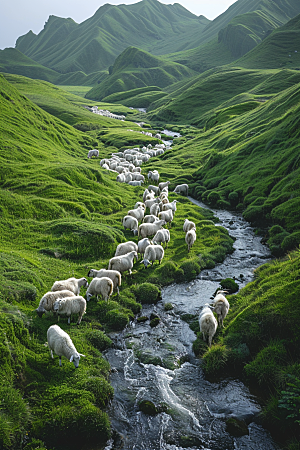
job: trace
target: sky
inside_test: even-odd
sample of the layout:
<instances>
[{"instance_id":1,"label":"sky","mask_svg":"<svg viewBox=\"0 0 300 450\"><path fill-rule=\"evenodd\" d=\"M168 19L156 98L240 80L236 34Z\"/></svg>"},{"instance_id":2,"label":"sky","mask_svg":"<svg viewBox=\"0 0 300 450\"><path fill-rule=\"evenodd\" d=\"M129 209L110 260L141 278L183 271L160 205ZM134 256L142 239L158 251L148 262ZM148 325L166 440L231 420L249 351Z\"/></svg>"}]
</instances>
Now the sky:
<instances>
[{"instance_id":1,"label":"sky","mask_svg":"<svg viewBox=\"0 0 300 450\"><path fill-rule=\"evenodd\" d=\"M134 4L141 0L41 0L7 0L2 2L0 17L0 50L9 47L14 47L18 37L24 35L31 29L37 35L43 28L45 23L50 15L53 15L66 18L70 17L78 23L80 23L92 16L100 6L107 3L116 5L121 4ZM226 10L226 9L237 0L171 0L158 0L162 3L167 4L179 3L187 9L196 15L203 15L209 19L212 20Z\"/></svg>"}]
</instances>

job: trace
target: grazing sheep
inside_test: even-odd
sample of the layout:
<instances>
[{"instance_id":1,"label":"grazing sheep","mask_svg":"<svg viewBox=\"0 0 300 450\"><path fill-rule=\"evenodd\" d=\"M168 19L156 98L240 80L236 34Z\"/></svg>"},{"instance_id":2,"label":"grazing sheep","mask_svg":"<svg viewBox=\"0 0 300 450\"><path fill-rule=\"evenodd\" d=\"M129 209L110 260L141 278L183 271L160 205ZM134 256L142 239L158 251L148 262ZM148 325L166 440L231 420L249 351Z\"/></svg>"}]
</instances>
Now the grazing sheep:
<instances>
[{"instance_id":1,"label":"grazing sheep","mask_svg":"<svg viewBox=\"0 0 300 450\"><path fill-rule=\"evenodd\" d=\"M109 165L109 159L103 159L100 161L100 165L101 167L105 164Z\"/></svg>"},{"instance_id":2,"label":"grazing sheep","mask_svg":"<svg viewBox=\"0 0 300 450\"><path fill-rule=\"evenodd\" d=\"M151 214L149 215L144 216L143 224L144 223L153 223L158 221L159 220L158 217Z\"/></svg>"},{"instance_id":3,"label":"grazing sheep","mask_svg":"<svg viewBox=\"0 0 300 450\"><path fill-rule=\"evenodd\" d=\"M109 270L116 270L122 273L128 270L130 275L132 273L131 269L132 269L135 257L137 261L138 260L138 256L136 251L132 251L128 253L127 254L111 258L109 262L108 269Z\"/></svg>"},{"instance_id":4,"label":"grazing sheep","mask_svg":"<svg viewBox=\"0 0 300 450\"><path fill-rule=\"evenodd\" d=\"M185 219L183 226L183 231L186 233L190 230L194 228L196 231L196 227L195 223L187 219Z\"/></svg>"},{"instance_id":5,"label":"grazing sheep","mask_svg":"<svg viewBox=\"0 0 300 450\"><path fill-rule=\"evenodd\" d=\"M51 291L44 294L40 301L39 305L36 311L39 317L43 317L41 316L47 311L53 311L53 306L55 302L58 298L73 297L76 295L72 292L68 290L61 290L63 291L59 291L53 292Z\"/></svg>"},{"instance_id":6,"label":"grazing sheep","mask_svg":"<svg viewBox=\"0 0 300 450\"><path fill-rule=\"evenodd\" d=\"M160 220L164 220L165 222L170 224L170 227L173 219L173 212L170 208L169 210L160 212L158 215L158 217Z\"/></svg>"},{"instance_id":7,"label":"grazing sheep","mask_svg":"<svg viewBox=\"0 0 300 450\"><path fill-rule=\"evenodd\" d=\"M223 294L223 293L227 293L229 291L218 290L214 299L213 304L213 310L217 315L218 323L220 327L223 327L223 321L225 318L229 310L230 306L228 301L224 295Z\"/></svg>"},{"instance_id":8,"label":"grazing sheep","mask_svg":"<svg viewBox=\"0 0 300 450\"><path fill-rule=\"evenodd\" d=\"M158 139L161 139L161 134L160 133L156 133L154 137Z\"/></svg>"},{"instance_id":9,"label":"grazing sheep","mask_svg":"<svg viewBox=\"0 0 300 450\"><path fill-rule=\"evenodd\" d=\"M170 240L170 231L166 229L159 229L152 240L154 244L160 244L164 243L166 244L166 248L168 247L168 243Z\"/></svg>"},{"instance_id":10,"label":"grazing sheep","mask_svg":"<svg viewBox=\"0 0 300 450\"><path fill-rule=\"evenodd\" d=\"M142 257L143 256L147 247L150 245L151 245L151 241L147 238L143 238L145 239L141 239L138 243L138 253L140 253Z\"/></svg>"},{"instance_id":11,"label":"grazing sheep","mask_svg":"<svg viewBox=\"0 0 300 450\"><path fill-rule=\"evenodd\" d=\"M188 246L188 252L190 252L191 248L195 242L196 240L196 232L194 228L193 228L187 232L185 236L185 241Z\"/></svg>"},{"instance_id":12,"label":"grazing sheep","mask_svg":"<svg viewBox=\"0 0 300 450\"><path fill-rule=\"evenodd\" d=\"M141 173L141 167L134 167L132 170L133 173Z\"/></svg>"},{"instance_id":13,"label":"grazing sheep","mask_svg":"<svg viewBox=\"0 0 300 450\"><path fill-rule=\"evenodd\" d=\"M162 246L160 245L148 245L146 249L144 255L144 259L140 263L144 263L146 270L151 261L152 265L157 260L158 260L160 265L160 263L164 256L164 250Z\"/></svg>"},{"instance_id":14,"label":"grazing sheep","mask_svg":"<svg viewBox=\"0 0 300 450\"><path fill-rule=\"evenodd\" d=\"M149 200L153 200L155 199L155 195L154 191L151 190L146 196L145 199L145 201Z\"/></svg>"},{"instance_id":15,"label":"grazing sheep","mask_svg":"<svg viewBox=\"0 0 300 450\"><path fill-rule=\"evenodd\" d=\"M78 353L69 335L64 331L57 325L53 325L48 328L47 332L47 336L48 346L50 350L51 357L53 358L53 352L59 356L59 366L62 366L61 359L62 356L66 357L71 363L72 361L76 369L79 367L80 356L85 357L85 355Z\"/></svg>"},{"instance_id":16,"label":"grazing sheep","mask_svg":"<svg viewBox=\"0 0 300 450\"><path fill-rule=\"evenodd\" d=\"M154 195L158 195L160 194L160 190L158 186L150 185L148 187L149 193L151 190L156 194Z\"/></svg>"},{"instance_id":17,"label":"grazing sheep","mask_svg":"<svg viewBox=\"0 0 300 450\"><path fill-rule=\"evenodd\" d=\"M138 231L138 221L136 218L129 215L127 215L123 218L122 223L123 224L125 231L128 227L131 231L133 231L134 235L136 235Z\"/></svg>"},{"instance_id":18,"label":"grazing sheep","mask_svg":"<svg viewBox=\"0 0 300 450\"><path fill-rule=\"evenodd\" d=\"M131 241L127 241L127 242L119 244L116 249L115 255L113 256L119 256L123 255L132 251L138 251L138 246L135 242Z\"/></svg>"},{"instance_id":19,"label":"grazing sheep","mask_svg":"<svg viewBox=\"0 0 300 450\"><path fill-rule=\"evenodd\" d=\"M138 228L138 236L141 238L149 237L150 236L154 236L158 230L164 226L166 222L164 220L160 220L153 223L145 223L141 224Z\"/></svg>"},{"instance_id":20,"label":"grazing sheep","mask_svg":"<svg viewBox=\"0 0 300 450\"><path fill-rule=\"evenodd\" d=\"M153 215L158 216L158 215L160 211L159 205L157 203L153 204L150 208L150 214Z\"/></svg>"},{"instance_id":21,"label":"grazing sheep","mask_svg":"<svg viewBox=\"0 0 300 450\"><path fill-rule=\"evenodd\" d=\"M142 206L145 210L146 208L146 207L144 203L142 202L136 202L136 205L135 203L134 209L136 209L140 206Z\"/></svg>"},{"instance_id":22,"label":"grazing sheep","mask_svg":"<svg viewBox=\"0 0 300 450\"><path fill-rule=\"evenodd\" d=\"M153 170L155 171L149 171L148 174L148 179L156 183L158 183L160 175L159 174L157 170Z\"/></svg>"},{"instance_id":23,"label":"grazing sheep","mask_svg":"<svg viewBox=\"0 0 300 450\"><path fill-rule=\"evenodd\" d=\"M150 211L151 206L156 203L158 203L157 199L152 199L150 200L146 200L145 203L146 208L149 208Z\"/></svg>"},{"instance_id":24,"label":"grazing sheep","mask_svg":"<svg viewBox=\"0 0 300 450\"><path fill-rule=\"evenodd\" d=\"M127 184L129 185L134 186L140 186L142 185L142 181L131 181Z\"/></svg>"},{"instance_id":25,"label":"grazing sheep","mask_svg":"<svg viewBox=\"0 0 300 450\"><path fill-rule=\"evenodd\" d=\"M80 290L81 286L86 287L88 287L88 283L86 279L86 278L83 277L79 279L72 277L70 278L65 280L55 281L51 289L52 292L66 290L68 290L72 292L77 296L80 294Z\"/></svg>"},{"instance_id":26,"label":"grazing sheep","mask_svg":"<svg viewBox=\"0 0 300 450\"><path fill-rule=\"evenodd\" d=\"M184 196L188 196L188 191L189 187L188 184L181 184L176 186L174 191L173 192L184 195Z\"/></svg>"},{"instance_id":27,"label":"grazing sheep","mask_svg":"<svg viewBox=\"0 0 300 450\"><path fill-rule=\"evenodd\" d=\"M113 281L108 277L100 277L102 278L95 277L91 282L88 288L86 293L87 301L89 301L92 296L95 295L98 301L98 296L101 295L101 296L104 301L108 301L109 298L113 292Z\"/></svg>"},{"instance_id":28,"label":"grazing sheep","mask_svg":"<svg viewBox=\"0 0 300 450\"><path fill-rule=\"evenodd\" d=\"M168 181L167 182L163 182L159 183L159 184L158 186L160 191L161 191L171 183Z\"/></svg>"},{"instance_id":29,"label":"grazing sheep","mask_svg":"<svg viewBox=\"0 0 300 450\"><path fill-rule=\"evenodd\" d=\"M169 209L171 209L173 212L174 214L177 209L176 205L177 201L178 200L173 200L172 202L168 203L164 203L163 207L163 211L165 211Z\"/></svg>"},{"instance_id":30,"label":"grazing sheep","mask_svg":"<svg viewBox=\"0 0 300 450\"><path fill-rule=\"evenodd\" d=\"M78 314L78 318L77 325L79 325L82 319L83 315L86 311L86 300L81 296L74 296L76 297L60 298L55 301L53 308L54 312L55 312L59 315L67 315L68 319L68 324L70 324L71 316L73 314Z\"/></svg>"},{"instance_id":31,"label":"grazing sheep","mask_svg":"<svg viewBox=\"0 0 300 450\"><path fill-rule=\"evenodd\" d=\"M211 347L212 341L212 339L216 332L218 325L216 318L214 316L210 306L206 303L199 316L199 320L200 332L202 332L203 336L203 340L208 342L208 346Z\"/></svg>"},{"instance_id":32,"label":"grazing sheep","mask_svg":"<svg viewBox=\"0 0 300 450\"><path fill-rule=\"evenodd\" d=\"M142 185L145 181L145 177L141 174L139 173L133 173L132 176L132 180L135 181L141 181L142 183Z\"/></svg>"},{"instance_id":33,"label":"grazing sheep","mask_svg":"<svg viewBox=\"0 0 300 450\"><path fill-rule=\"evenodd\" d=\"M144 214L145 210L144 207L140 206L138 208L128 211L128 216L131 216L135 218L139 221L142 221L143 217L144 219Z\"/></svg>"},{"instance_id":34,"label":"grazing sheep","mask_svg":"<svg viewBox=\"0 0 300 450\"><path fill-rule=\"evenodd\" d=\"M112 270L100 269L101 270L90 269L87 276L95 278L107 277L111 279L113 282L114 291L116 289L119 295L119 286L121 286L121 274L120 272L116 270Z\"/></svg>"},{"instance_id":35,"label":"grazing sheep","mask_svg":"<svg viewBox=\"0 0 300 450\"><path fill-rule=\"evenodd\" d=\"M125 183L125 174L123 173L119 174L118 174L116 178L116 181L121 183Z\"/></svg>"},{"instance_id":36,"label":"grazing sheep","mask_svg":"<svg viewBox=\"0 0 300 450\"><path fill-rule=\"evenodd\" d=\"M95 149L94 150L90 150L88 153L88 158L92 158L92 156L99 157L99 150Z\"/></svg>"},{"instance_id":37,"label":"grazing sheep","mask_svg":"<svg viewBox=\"0 0 300 450\"><path fill-rule=\"evenodd\" d=\"M125 174L125 183L130 183L128 182L132 181L133 177L132 179L132 174L129 172Z\"/></svg>"}]
</instances>

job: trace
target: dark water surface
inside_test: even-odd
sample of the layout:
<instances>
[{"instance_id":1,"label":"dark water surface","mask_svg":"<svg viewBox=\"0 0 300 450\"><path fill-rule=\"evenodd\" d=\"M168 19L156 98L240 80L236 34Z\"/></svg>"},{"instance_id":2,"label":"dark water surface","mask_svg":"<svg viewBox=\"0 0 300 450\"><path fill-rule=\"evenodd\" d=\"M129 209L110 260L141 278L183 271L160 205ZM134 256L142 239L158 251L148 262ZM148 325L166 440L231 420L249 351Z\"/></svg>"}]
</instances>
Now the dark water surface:
<instances>
[{"instance_id":1,"label":"dark water surface","mask_svg":"<svg viewBox=\"0 0 300 450\"><path fill-rule=\"evenodd\" d=\"M239 379L227 379L217 383L211 383L205 379L201 366L201 362L193 355L192 344L196 337L187 324L180 316L187 313L192 314L198 313L202 305L209 302L221 279L229 277L235 278L241 288L253 278L253 270L271 258L267 247L262 244L249 225L240 215L227 211L219 210L214 212L220 220L219 224L228 229L230 234L236 238L234 253L213 269L202 271L198 278L192 282L168 286L162 290L162 301L155 305L145 305L141 314L149 317L153 312L162 319L157 327L151 329L149 320L143 323L131 323L124 332L112 336L116 346L105 354L112 368L111 382L116 393L108 411L113 427L121 436L123 450L179 450L183 449L228 450L277 450L278 446L273 441L269 433L260 426L257 416L261 409L256 399ZM232 416L245 420L249 427L249 435L236 438L226 432L225 420ZM167 404L170 414L162 412L154 416L147 415L140 411L138 405L141 400L149 400L156 404ZM114 440L107 443L106 450L121 448ZM173 310L166 312L163 305L170 301L174 306ZM204 207L200 202L190 199L197 205Z\"/></svg>"}]
</instances>

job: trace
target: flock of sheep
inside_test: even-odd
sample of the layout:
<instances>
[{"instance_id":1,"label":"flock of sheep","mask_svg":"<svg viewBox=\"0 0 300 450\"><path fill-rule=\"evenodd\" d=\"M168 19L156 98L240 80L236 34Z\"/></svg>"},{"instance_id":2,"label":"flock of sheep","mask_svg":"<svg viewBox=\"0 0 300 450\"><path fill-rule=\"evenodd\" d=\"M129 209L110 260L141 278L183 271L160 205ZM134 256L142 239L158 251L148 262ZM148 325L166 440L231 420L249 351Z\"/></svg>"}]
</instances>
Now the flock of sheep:
<instances>
[{"instance_id":1,"label":"flock of sheep","mask_svg":"<svg viewBox=\"0 0 300 450\"><path fill-rule=\"evenodd\" d=\"M50 291L43 296L36 311L40 318L47 310L57 314L59 320L60 315L67 315L69 325L72 314L78 314L77 324L79 325L86 310L86 302L93 296L100 297L107 302L114 291L118 293L121 282L122 274L127 271L131 274L134 260L138 261L138 254L140 254L145 268L157 261L161 263L170 240L170 230L162 227L166 225L170 228L176 211L176 200L170 202L168 198L168 187L170 182L159 182L159 173L154 170L148 172L148 180L156 184L151 184L144 191L142 201L137 201L135 205L122 220L124 229L130 229L134 235L138 235L138 243L128 241L117 246L114 257L109 260L108 269L90 269L87 276L93 278L89 285L85 277L77 279L73 277L66 280L55 281ZM145 162L152 156L156 156L164 153L164 144L157 144L155 149L143 147L141 151L137 148L114 153L110 159L101 160L100 165L104 168L118 173L117 181L124 182L133 185L141 185L145 180L140 167ZM224 291L219 291L215 298L213 306L206 304L199 316L200 330L210 346L218 325L223 326L223 321L229 309L229 303L223 295ZM69 335L57 325L51 325L47 332L48 345L53 359L53 353L59 356L59 366L63 355L78 368L80 357L85 355L78 353ZM196 224L185 218L183 229L189 252L196 239ZM188 196L188 184L176 185L174 192ZM89 150L88 158L99 156L99 150ZM81 287L87 288L86 295L86 300L80 294ZM218 315L218 323L213 314L213 311ZM144 215L148 208L150 214Z\"/></svg>"}]
</instances>

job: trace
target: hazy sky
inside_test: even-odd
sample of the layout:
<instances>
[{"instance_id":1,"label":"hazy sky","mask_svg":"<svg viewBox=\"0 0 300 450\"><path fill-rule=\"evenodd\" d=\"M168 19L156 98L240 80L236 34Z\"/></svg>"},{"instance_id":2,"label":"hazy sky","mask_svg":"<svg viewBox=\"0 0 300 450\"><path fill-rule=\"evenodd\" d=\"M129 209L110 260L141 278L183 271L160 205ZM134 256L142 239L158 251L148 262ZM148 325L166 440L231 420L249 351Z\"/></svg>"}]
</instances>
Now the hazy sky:
<instances>
[{"instance_id":1,"label":"hazy sky","mask_svg":"<svg viewBox=\"0 0 300 450\"><path fill-rule=\"evenodd\" d=\"M2 2L0 14L0 48L14 47L17 38L31 30L37 34L43 29L45 23L50 15L54 15L65 18L70 17L79 23L92 16L99 7L106 3L118 5L119 4L133 4L138 2L138 0L74 0L7 0ZM175 1L163 0L158 0L162 3L167 4L179 3L194 14L199 15L203 15L212 20L226 10L226 9L237 0L179 0Z\"/></svg>"}]
</instances>

